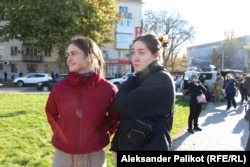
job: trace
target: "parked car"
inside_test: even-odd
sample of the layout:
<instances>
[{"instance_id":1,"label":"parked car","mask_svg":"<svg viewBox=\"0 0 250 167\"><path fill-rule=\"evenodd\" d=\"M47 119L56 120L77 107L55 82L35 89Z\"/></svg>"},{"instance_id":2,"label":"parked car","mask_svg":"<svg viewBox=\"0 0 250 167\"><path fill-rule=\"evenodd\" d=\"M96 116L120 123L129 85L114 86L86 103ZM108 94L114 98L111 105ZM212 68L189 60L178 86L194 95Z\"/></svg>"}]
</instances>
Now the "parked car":
<instances>
[{"instance_id":1,"label":"parked car","mask_svg":"<svg viewBox=\"0 0 250 167\"><path fill-rule=\"evenodd\" d=\"M183 79L184 78L180 77L176 79L175 82L175 86L176 92L180 90L181 89L181 85L183 81Z\"/></svg>"},{"instance_id":2,"label":"parked car","mask_svg":"<svg viewBox=\"0 0 250 167\"><path fill-rule=\"evenodd\" d=\"M69 75L66 74L61 74L56 77L54 79L41 82L38 82L36 85L37 90L44 91L49 91L53 88L56 83L64 79Z\"/></svg>"},{"instance_id":3,"label":"parked car","mask_svg":"<svg viewBox=\"0 0 250 167\"><path fill-rule=\"evenodd\" d=\"M36 85L37 82L40 82L50 80L52 79L50 75L51 74L45 73L31 73L29 74L28 74L22 77L18 77L13 80L13 83L19 87L22 87L26 85Z\"/></svg>"},{"instance_id":4,"label":"parked car","mask_svg":"<svg viewBox=\"0 0 250 167\"><path fill-rule=\"evenodd\" d=\"M214 83L217 77L217 71L207 71L205 72L201 72L199 78L199 79L204 85L207 89L207 92L209 96L213 96L214 92Z\"/></svg>"},{"instance_id":5,"label":"parked car","mask_svg":"<svg viewBox=\"0 0 250 167\"><path fill-rule=\"evenodd\" d=\"M119 89L123 82L125 82L128 78L129 77L133 75L132 73L126 73L126 74L119 78L117 78L109 80L111 82L116 85L118 89Z\"/></svg>"}]
</instances>

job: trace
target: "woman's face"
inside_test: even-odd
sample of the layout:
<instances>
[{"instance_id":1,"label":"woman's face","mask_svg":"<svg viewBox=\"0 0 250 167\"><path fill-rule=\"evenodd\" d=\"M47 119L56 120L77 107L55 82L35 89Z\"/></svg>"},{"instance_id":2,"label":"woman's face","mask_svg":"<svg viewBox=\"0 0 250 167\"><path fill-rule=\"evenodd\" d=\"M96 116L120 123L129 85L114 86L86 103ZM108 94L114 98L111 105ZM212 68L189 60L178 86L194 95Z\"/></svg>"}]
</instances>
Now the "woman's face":
<instances>
[{"instance_id":1,"label":"woman's face","mask_svg":"<svg viewBox=\"0 0 250 167\"><path fill-rule=\"evenodd\" d=\"M70 72L80 73L89 72L91 69L91 63L90 58L86 56L82 50L75 45L73 44L69 44L69 45L66 52L68 57L67 58L67 63Z\"/></svg>"},{"instance_id":2,"label":"woman's face","mask_svg":"<svg viewBox=\"0 0 250 167\"><path fill-rule=\"evenodd\" d=\"M143 70L144 69L151 63L155 60L157 60L157 54L152 54L150 50L149 50L144 42L140 41L137 41L133 44L132 49L132 62L134 69L135 72L138 72Z\"/></svg>"}]
</instances>

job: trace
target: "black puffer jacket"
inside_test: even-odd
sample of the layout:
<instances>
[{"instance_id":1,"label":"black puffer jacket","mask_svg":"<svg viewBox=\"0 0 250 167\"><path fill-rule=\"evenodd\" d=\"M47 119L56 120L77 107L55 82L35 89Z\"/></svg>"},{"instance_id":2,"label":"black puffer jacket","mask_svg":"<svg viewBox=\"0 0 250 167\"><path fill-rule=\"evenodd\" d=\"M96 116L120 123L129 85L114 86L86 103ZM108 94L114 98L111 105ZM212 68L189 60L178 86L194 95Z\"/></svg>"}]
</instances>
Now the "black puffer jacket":
<instances>
[{"instance_id":1,"label":"black puffer jacket","mask_svg":"<svg viewBox=\"0 0 250 167\"><path fill-rule=\"evenodd\" d=\"M200 82L196 83L192 82L190 82L188 86L188 89L190 93L190 105L203 105L199 103L198 104L197 97L198 96L202 94L200 93L206 93L207 90L205 86Z\"/></svg>"},{"instance_id":2,"label":"black puffer jacket","mask_svg":"<svg viewBox=\"0 0 250 167\"><path fill-rule=\"evenodd\" d=\"M129 77L127 81L123 83L117 95L115 103L116 104L116 108L121 118L120 124L111 144L111 151L142 150L169 150L169 145L170 141L169 131L171 130L173 121L173 111L175 95L174 82L171 76L164 68L165 67L159 66L155 61L147 67L147 68L133 76ZM154 134L150 141L146 145L140 146L136 146L132 144L128 141L128 131L132 126L134 119L138 119L145 122L149 123L153 123L158 122L164 119L157 129L154 129ZM167 137L169 140L168 142Z\"/></svg>"}]
</instances>

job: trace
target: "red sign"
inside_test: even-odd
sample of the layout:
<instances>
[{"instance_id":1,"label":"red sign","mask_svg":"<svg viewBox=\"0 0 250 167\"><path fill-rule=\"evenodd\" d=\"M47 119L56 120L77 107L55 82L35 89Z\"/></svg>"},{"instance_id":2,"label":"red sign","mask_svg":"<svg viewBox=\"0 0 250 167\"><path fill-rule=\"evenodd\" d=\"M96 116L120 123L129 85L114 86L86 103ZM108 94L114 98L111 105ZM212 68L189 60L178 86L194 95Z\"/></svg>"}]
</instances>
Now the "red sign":
<instances>
[{"instance_id":1,"label":"red sign","mask_svg":"<svg viewBox=\"0 0 250 167\"><path fill-rule=\"evenodd\" d=\"M140 27L135 27L135 38L136 38L142 35L142 28Z\"/></svg>"},{"instance_id":2,"label":"red sign","mask_svg":"<svg viewBox=\"0 0 250 167\"><path fill-rule=\"evenodd\" d=\"M129 65L130 63L130 61L128 60L105 60L105 64L122 64L127 65L125 64Z\"/></svg>"}]
</instances>

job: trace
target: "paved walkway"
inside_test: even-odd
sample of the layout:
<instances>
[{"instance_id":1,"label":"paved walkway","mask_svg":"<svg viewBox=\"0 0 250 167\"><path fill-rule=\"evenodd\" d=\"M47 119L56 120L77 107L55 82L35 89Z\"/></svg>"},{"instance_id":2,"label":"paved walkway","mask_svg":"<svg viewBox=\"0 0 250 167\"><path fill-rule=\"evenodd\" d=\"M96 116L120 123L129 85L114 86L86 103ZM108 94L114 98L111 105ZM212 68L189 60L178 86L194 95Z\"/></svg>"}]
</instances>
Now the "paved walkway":
<instances>
[{"instance_id":1,"label":"paved walkway","mask_svg":"<svg viewBox=\"0 0 250 167\"><path fill-rule=\"evenodd\" d=\"M199 118L199 124L203 131L196 132L193 134L191 134L185 130L180 135L180 136L173 140L173 144L174 150L179 151L194 150L209 150L213 151L224 150L238 150L236 151L244 150L245 145L246 145L249 133L248 127L248 122L244 120L244 106L239 104L239 97L236 98L237 104L237 108L235 109L232 107L230 110L226 111L226 101L221 103L219 106L216 106L211 102L205 106Z\"/></svg>"}]
</instances>

